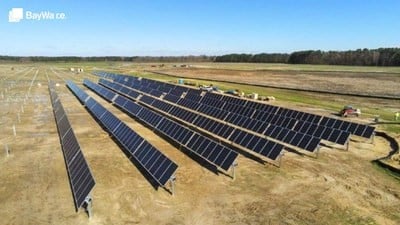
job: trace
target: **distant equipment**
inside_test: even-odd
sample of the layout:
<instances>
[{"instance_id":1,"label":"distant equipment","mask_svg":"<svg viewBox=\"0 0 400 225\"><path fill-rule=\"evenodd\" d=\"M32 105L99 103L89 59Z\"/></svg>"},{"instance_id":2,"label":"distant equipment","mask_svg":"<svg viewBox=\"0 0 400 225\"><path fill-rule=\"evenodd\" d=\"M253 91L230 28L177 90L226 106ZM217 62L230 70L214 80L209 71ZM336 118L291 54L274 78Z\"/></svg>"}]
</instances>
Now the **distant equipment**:
<instances>
[{"instance_id":1,"label":"distant equipment","mask_svg":"<svg viewBox=\"0 0 400 225\"><path fill-rule=\"evenodd\" d=\"M70 71L71 72L76 73L80 73L84 72L83 68L72 68L71 66Z\"/></svg>"},{"instance_id":2,"label":"distant equipment","mask_svg":"<svg viewBox=\"0 0 400 225\"><path fill-rule=\"evenodd\" d=\"M340 114L342 117L346 117L350 115L350 116L352 115L357 116L357 117L361 115L361 111L360 109L352 108L354 107L350 105L346 105L340 112Z\"/></svg>"}]
</instances>

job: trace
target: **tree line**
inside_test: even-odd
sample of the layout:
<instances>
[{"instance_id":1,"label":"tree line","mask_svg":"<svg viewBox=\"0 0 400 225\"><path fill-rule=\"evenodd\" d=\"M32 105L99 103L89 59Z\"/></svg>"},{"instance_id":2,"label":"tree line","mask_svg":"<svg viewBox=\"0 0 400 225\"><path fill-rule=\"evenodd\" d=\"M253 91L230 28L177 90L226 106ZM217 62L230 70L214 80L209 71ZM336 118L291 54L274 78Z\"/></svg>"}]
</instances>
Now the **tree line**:
<instances>
[{"instance_id":1,"label":"tree line","mask_svg":"<svg viewBox=\"0 0 400 225\"><path fill-rule=\"evenodd\" d=\"M131 56L127 57L121 56L110 56L88 57L66 56L55 57L35 56L24 57L14 56L0 56L0 61L38 62L83 62L112 61L135 62L230 62L234 63L238 62L257 63L277 63L300 64L340 65L371 66L400 66L400 48L380 48L378 49L361 49L345 51L323 51L317 50L297 51L289 54L283 53L271 53L249 54L229 54L218 56L208 56L204 55L198 56Z\"/></svg>"},{"instance_id":2,"label":"tree line","mask_svg":"<svg viewBox=\"0 0 400 225\"><path fill-rule=\"evenodd\" d=\"M0 56L0 61L6 61L29 62L92 62L113 61L118 62L116 61L127 62L212 62L215 57L213 56L207 56L203 55L199 56L127 56L129 57L123 56L97 56L89 57L67 56L54 56L56 57L48 56Z\"/></svg>"},{"instance_id":3,"label":"tree line","mask_svg":"<svg viewBox=\"0 0 400 225\"><path fill-rule=\"evenodd\" d=\"M318 50L298 51L288 54L268 54L264 53L258 54L229 54L215 57L215 62L232 62L275 63L302 64L338 65L370 66L400 66L400 48L381 48L377 49L361 49L345 51L322 51Z\"/></svg>"}]
</instances>

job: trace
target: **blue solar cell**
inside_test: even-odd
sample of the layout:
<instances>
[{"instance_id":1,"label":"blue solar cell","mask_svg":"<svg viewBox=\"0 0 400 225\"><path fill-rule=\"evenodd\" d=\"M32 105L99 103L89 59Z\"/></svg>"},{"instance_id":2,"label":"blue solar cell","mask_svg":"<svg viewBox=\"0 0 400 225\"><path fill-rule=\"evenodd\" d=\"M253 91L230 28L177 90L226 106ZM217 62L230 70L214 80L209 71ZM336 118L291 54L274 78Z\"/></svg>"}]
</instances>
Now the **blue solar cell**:
<instances>
[{"instance_id":1,"label":"blue solar cell","mask_svg":"<svg viewBox=\"0 0 400 225\"><path fill-rule=\"evenodd\" d=\"M287 135L288 135L289 131L288 129L282 128L281 131L276 138L277 139L283 141Z\"/></svg>"},{"instance_id":2,"label":"blue solar cell","mask_svg":"<svg viewBox=\"0 0 400 225\"><path fill-rule=\"evenodd\" d=\"M115 104L120 107L123 107L124 105L127 101L128 100L124 97L119 95L114 101Z\"/></svg>"},{"instance_id":3,"label":"blue solar cell","mask_svg":"<svg viewBox=\"0 0 400 225\"><path fill-rule=\"evenodd\" d=\"M167 163L164 161L168 160L165 156L159 155L155 155L157 156L154 156L150 164L150 170L149 170L152 174L156 175L157 171L161 168L164 163Z\"/></svg>"},{"instance_id":4,"label":"blue solar cell","mask_svg":"<svg viewBox=\"0 0 400 225\"><path fill-rule=\"evenodd\" d=\"M328 140L332 142L336 143L337 140L341 132L340 130L335 129L333 130L332 131L332 132Z\"/></svg>"},{"instance_id":5,"label":"blue solar cell","mask_svg":"<svg viewBox=\"0 0 400 225\"><path fill-rule=\"evenodd\" d=\"M290 144L292 139L293 139L296 134L296 132L291 130L289 130L288 129L287 134L284 139L282 139L283 142L288 143Z\"/></svg>"},{"instance_id":6,"label":"blue solar cell","mask_svg":"<svg viewBox=\"0 0 400 225\"><path fill-rule=\"evenodd\" d=\"M203 142L199 148L199 151L198 151L200 155L207 159L208 159L208 157L211 153L215 147L215 143L214 145L212 141L211 143L211 140L207 140Z\"/></svg>"},{"instance_id":7,"label":"blue solar cell","mask_svg":"<svg viewBox=\"0 0 400 225\"><path fill-rule=\"evenodd\" d=\"M261 138L254 147L253 150L258 153L262 155L266 156L268 155L261 153L264 151L264 147L267 143L269 141L263 138Z\"/></svg>"},{"instance_id":8,"label":"blue solar cell","mask_svg":"<svg viewBox=\"0 0 400 225\"><path fill-rule=\"evenodd\" d=\"M375 130L375 127L369 126L367 126L364 132L361 136L367 138L372 138L370 137L374 134Z\"/></svg>"},{"instance_id":9,"label":"blue solar cell","mask_svg":"<svg viewBox=\"0 0 400 225\"><path fill-rule=\"evenodd\" d=\"M213 161L214 163L218 165L222 165L224 161L227 157L227 155L231 152L228 149L224 148L220 151L220 153Z\"/></svg>"},{"instance_id":10,"label":"blue solar cell","mask_svg":"<svg viewBox=\"0 0 400 225\"><path fill-rule=\"evenodd\" d=\"M311 152L314 152L318 146L320 142L320 139L313 137L310 136L310 140L309 144L305 147L305 149Z\"/></svg>"},{"instance_id":11,"label":"blue solar cell","mask_svg":"<svg viewBox=\"0 0 400 225\"><path fill-rule=\"evenodd\" d=\"M322 136L326 128L327 127L322 126L318 126L318 127L314 134L315 137L322 138Z\"/></svg>"},{"instance_id":12,"label":"blue solar cell","mask_svg":"<svg viewBox=\"0 0 400 225\"><path fill-rule=\"evenodd\" d=\"M298 146L300 143L304 135L300 133L296 133L293 138L289 144L290 144L294 146Z\"/></svg>"},{"instance_id":13,"label":"blue solar cell","mask_svg":"<svg viewBox=\"0 0 400 225\"><path fill-rule=\"evenodd\" d=\"M64 111L65 110L60 110L58 111L62 113L62 115L56 115L56 118L62 118L58 121L57 122L57 126L59 134L59 135L62 139L71 128L70 124Z\"/></svg>"},{"instance_id":14,"label":"blue solar cell","mask_svg":"<svg viewBox=\"0 0 400 225\"><path fill-rule=\"evenodd\" d=\"M73 160L77 153L81 151L77 140L72 129L69 129L66 133L61 142L65 159L67 164L70 164Z\"/></svg>"},{"instance_id":15,"label":"blue solar cell","mask_svg":"<svg viewBox=\"0 0 400 225\"><path fill-rule=\"evenodd\" d=\"M341 126L343 122L344 121L336 120L333 126L332 127L336 129L339 129Z\"/></svg>"},{"instance_id":16,"label":"blue solar cell","mask_svg":"<svg viewBox=\"0 0 400 225\"><path fill-rule=\"evenodd\" d=\"M367 127L366 125L360 125L362 124L358 125L356 130L355 130L354 134L358 136L362 136L364 132Z\"/></svg>"},{"instance_id":17,"label":"blue solar cell","mask_svg":"<svg viewBox=\"0 0 400 225\"><path fill-rule=\"evenodd\" d=\"M227 170L228 170L231 165L232 167L233 162L234 162L238 155L236 152L230 151L225 159L222 163L221 166L222 169Z\"/></svg>"},{"instance_id":18,"label":"blue solar cell","mask_svg":"<svg viewBox=\"0 0 400 225\"><path fill-rule=\"evenodd\" d=\"M233 141L235 143L239 144L244 138L247 134L247 132L243 131L240 130L238 135L237 136Z\"/></svg>"},{"instance_id":19,"label":"blue solar cell","mask_svg":"<svg viewBox=\"0 0 400 225\"><path fill-rule=\"evenodd\" d=\"M245 146L246 147L251 140L254 136L255 135L246 132L243 134L245 134L243 138L239 139L237 143L241 145L241 146Z\"/></svg>"},{"instance_id":20,"label":"blue solar cell","mask_svg":"<svg viewBox=\"0 0 400 225\"><path fill-rule=\"evenodd\" d=\"M348 129L346 130L352 134L355 133L356 129L357 131L358 124L354 123L352 123Z\"/></svg>"},{"instance_id":21,"label":"blue solar cell","mask_svg":"<svg viewBox=\"0 0 400 225\"><path fill-rule=\"evenodd\" d=\"M224 125L222 129L225 131L220 135L224 138L227 139L231 136L232 133L235 129L233 127L226 125Z\"/></svg>"},{"instance_id":22,"label":"blue solar cell","mask_svg":"<svg viewBox=\"0 0 400 225\"><path fill-rule=\"evenodd\" d=\"M278 116L276 121L273 123L279 126L282 126L283 123L284 125L286 117L282 116Z\"/></svg>"},{"instance_id":23,"label":"blue solar cell","mask_svg":"<svg viewBox=\"0 0 400 225\"><path fill-rule=\"evenodd\" d=\"M259 141L260 141L261 137L255 136L253 136L251 140L250 140L246 146L248 149L252 149L253 150Z\"/></svg>"},{"instance_id":24,"label":"blue solar cell","mask_svg":"<svg viewBox=\"0 0 400 225\"><path fill-rule=\"evenodd\" d=\"M314 136L314 134L318 128L319 126L315 124L310 124L310 127L307 132L304 132L309 135Z\"/></svg>"},{"instance_id":25,"label":"blue solar cell","mask_svg":"<svg viewBox=\"0 0 400 225\"><path fill-rule=\"evenodd\" d=\"M263 134L266 129L267 129L268 125L268 123L264 123L260 121L256 121L256 122L252 128L251 130L252 130L260 134Z\"/></svg>"},{"instance_id":26,"label":"blue solar cell","mask_svg":"<svg viewBox=\"0 0 400 225\"><path fill-rule=\"evenodd\" d=\"M265 156L269 158L269 154L270 154L274 147L277 143L267 140L265 140L265 145L263 147L261 152L260 153L260 154Z\"/></svg>"},{"instance_id":27,"label":"blue solar cell","mask_svg":"<svg viewBox=\"0 0 400 225\"><path fill-rule=\"evenodd\" d=\"M205 137L199 135L193 145L194 146L190 148L194 149L196 152L196 150L198 151L201 144L205 141Z\"/></svg>"},{"instance_id":28,"label":"blue solar cell","mask_svg":"<svg viewBox=\"0 0 400 225\"><path fill-rule=\"evenodd\" d=\"M350 133L345 131L342 131L337 140L337 143L343 145L347 142L350 136Z\"/></svg>"},{"instance_id":29,"label":"blue solar cell","mask_svg":"<svg viewBox=\"0 0 400 225\"><path fill-rule=\"evenodd\" d=\"M128 111L131 115L136 115L141 111L142 107L135 103L131 101L127 101L124 106L123 108Z\"/></svg>"},{"instance_id":30,"label":"blue solar cell","mask_svg":"<svg viewBox=\"0 0 400 225\"><path fill-rule=\"evenodd\" d=\"M268 158L271 158L272 160L276 160L277 158L281 153L283 149L283 146L279 144L275 144L271 149L270 153L268 154Z\"/></svg>"},{"instance_id":31,"label":"blue solar cell","mask_svg":"<svg viewBox=\"0 0 400 225\"><path fill-rule=\"evenodd\" d=\"M278 127L280 126L275 126L275 128L271 134L270 136L273 138L277 138L279 134L282 130L284 128Z\"/></svg>"},{"instance_id":32,"label":"blue solar cell","mask_svg":"<svg viewBox=\"0 0 400 225\"><path fill-rule=\"evenodd\" d=\"M311 139L311 137L307 135L304 135L301 141L298 146L299 147L303 149L305 149L306 145L307 146Z\"/></svg>"},{"instance_id":33,"label":"blue solar cell","mask_svg":"<svg viewBox=\"0 0 400 225\"><path fill-rule=\"evenodd\" d=\"M162 173L162 172L165 167L164 167L159 170L161 172L157 172L157 174L160 173L161 175L159 179L160 179L160 182L165 183L170 179L169 174L173 174L175 170L176 170L178 166L176 164L168 163L170 164L166 163L165 163L163 164L168 165L167 169Z\"/></svg>"},{"instance_id":34,"label":"blue solar cell","mask_svg":"<svg viewBox=\"0 0 400 225\"><path fill-rule=\"evenodd\" d=\"M264 131L264 135L268 136L272 136L271 135L274 130L276 126L274 125L269 125L267 129Z\"/></svg>"},{"instance_id":35,"label":"blue solar cell","mask_svg":"<svg viewBox=\"0 0 400 225\"><path fill-rule=\"evenodd\" d=\"M329 140L330 135L331 136L333 129L325 129L323 133L322 134L321 138L325 140Z\"/></svg>"}]
</instances>

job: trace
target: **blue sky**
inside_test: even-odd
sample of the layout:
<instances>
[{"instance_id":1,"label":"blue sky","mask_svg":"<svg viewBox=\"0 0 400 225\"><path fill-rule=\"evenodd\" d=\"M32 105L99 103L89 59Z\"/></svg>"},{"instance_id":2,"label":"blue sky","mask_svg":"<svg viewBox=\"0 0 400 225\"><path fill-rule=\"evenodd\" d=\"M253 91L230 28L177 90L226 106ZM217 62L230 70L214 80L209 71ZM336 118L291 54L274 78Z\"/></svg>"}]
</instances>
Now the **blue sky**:
<instances>
[{"instance_id":1,"label":"blue sky","mask_svg":"<svg viewBox=\"0 0 400 225\"><path fill-rule=\"evenodd\" d=\"M33 0L1 0L0 5L0 55L34 55L57 56L67 55L90 56L117 55L125 56L140 55L217 55L229 53L291 52L301 50L315 49L328 50L343 50L363 48L400 47L400 0L376 0L277 0L273 1L243 0L201 0L196 1L172 0L90 1L52 0L45 1ZM15 7L20 7L27 11L37 12L46 11L66 13L67 18L63 20L48 20L36 21L24 19L18 23L8 23L8 11Z\"/></svg>"}]
</instances>

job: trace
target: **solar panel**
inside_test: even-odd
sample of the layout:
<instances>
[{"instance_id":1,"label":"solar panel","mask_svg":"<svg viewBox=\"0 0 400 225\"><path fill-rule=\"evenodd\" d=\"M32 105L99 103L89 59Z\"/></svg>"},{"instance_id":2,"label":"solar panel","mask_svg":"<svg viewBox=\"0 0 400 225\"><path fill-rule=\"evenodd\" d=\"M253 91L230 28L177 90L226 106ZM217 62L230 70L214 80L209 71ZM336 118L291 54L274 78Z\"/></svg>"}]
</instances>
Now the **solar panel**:
<instances>
[{"instance_id":1,"label":"solar panel","mask_svg":"<svg viewBox=\"0 0 400 225\"><path fill-rule=\"evenodd\" d=\"M172 94L168 94L164 96L163 99L173 103L176 103L180 100L180 96L177 96Z\"/></svg>"},{"instance_id":2,"label":"solar panel","mask_svg":"<svg viewBox=\"0 0 400 225\"><path fill-rule=\"evenodd\" d=\"M294 146L298 146L300 143L303 137L303 135L299 133L296 133L293 138L290 142L290 144Z\"/></svg>"},{"instance_id":3,"label":"solar panel","mask_svg":"<svg viewBox=\"0 0 400 225\"><path fill-rule=\"evenodd\" d=\"M358 125L356 130L355 130L354 134L358 136L362 136L363 135L365 130L366 130L366 126L364 125Z\"/></svg>"},{"instance_id":4,"label":"solar panel","mask_svg":"<svg viewBox=\"0 0 400 225\"><path fill-rule=\"evenodd\" d=\"M52 101L54 115L57 127L59 133L61 146L65 161L70 184L73 196L75 209L77 212L80 207L82 207L86 199L95 185L95 182L87 163L84 157L78 142L62 106L55 91L52 83L49 83L49 89ZM80 99L81 103L86 96L86 95L78 91L74 94ZM71 90L77 90L77 87L71 82L67 80L67 84Z\"/></svg>"},{"instance_id":5,"label":"solar panel","mask_svg":"<svg viewBox=\"0 0 400 225\"><path fill-rule=\"evenodd\" d=\"M350 134L349 132L342 131L337 140L336 141L337 143L342 145L347 144L345 143L349 140Z\"/></svg>"},{"instance_id":6,"label":"solar panel","mask_svg":"<svg viewBox=\"0 0 400 225\"><path fill-rule=\"evenodd\" d=\"M367 126L364 132L361 136L366 138L370 138L373 134L375 130L375 128L370 126Z\"/></svg>"}]
</instances>

